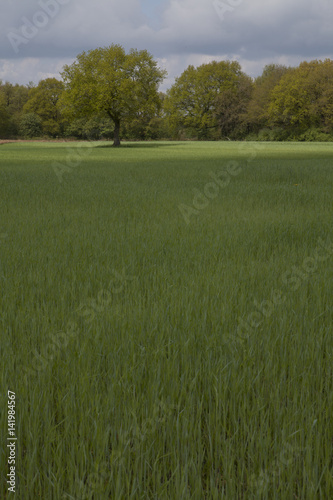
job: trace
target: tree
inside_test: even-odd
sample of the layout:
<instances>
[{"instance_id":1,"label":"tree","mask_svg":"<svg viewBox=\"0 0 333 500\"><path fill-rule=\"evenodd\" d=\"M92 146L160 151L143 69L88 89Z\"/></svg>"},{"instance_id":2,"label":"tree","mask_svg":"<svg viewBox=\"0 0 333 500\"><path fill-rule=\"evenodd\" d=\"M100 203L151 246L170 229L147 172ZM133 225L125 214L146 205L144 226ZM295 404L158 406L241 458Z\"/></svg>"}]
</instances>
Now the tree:
<instances>
[{"instance_id":1,"label":"tree","mask_svg":"<svg viewBox=\"0 0 333 500\"><path fill-rule=\"evenodd\" d=\"M2 118L2 132L7 138L16 136L19 131L19 125L23 110L23 107L27 100L29 90L27 86L19 85L18 84L14 85L8 82L2 84L0 81L0 91L2 95L2 106L5 113L6 119Z\"/></svg>"},{"instance_id":2,"label":"tree","mask_svg":"<svg viewBox=\"0 0 333 500\"><path fill-rule=\"evenodd\" d=\"M236 89L240 79L245 77L238 62L234 61L226 61L218 62L214 61L208 64L204 64L196 68L191 65L177 78L175 83L167 93L165 109L169 117L170 124L173 129L182 127L194 129L200 138L205 138L209 137L209 129L218 128L218 120L215 112L217 100L220 96L223 100L223 94L228 91Z\"/></svg>"},{"instance_id":3,"label":"tree","mask_svg":"<svg viewBox=\"0 0 333 500\"><path fill-rule=\"evenodd\" d=\"M78 118L72 121L66 130L66 135L82 139L96 140L103 139L109 139L113 137L114 127L112 120L105 115L94 115L87 120L86 118Z\"/></svg>"},{"instance_id":4,"label":"tree","mask_svg":"<svg viewBox=\"0 0 333 500\"><path fill-rule=\"evenodd\" d=\"M223 137L240 138L247 130L247 123L246 116L247 108L253 92L253 82L251 78L245 74L241 74L233 87L231 87L218 95L216 99L215 110L215 115Z\"/></svg>"},{"instance_id":5,"label":"tree","mask_svg":"<svg viewBox=\"0 0 333 500\"><path fill-rule=\"evenodd\" d=\"M317 60L309 62L302 62L299 67L294 69L283 76L272 92L269 113L272 124L277 125L281 124L296 134L301 133L313 127L321 128L324 131L328 132L332 131L333 121L333 92L332 88L333 70L333 61L328 59L324 61Z\"/></svg>"},{"instance_id":6,"label":"tree","mask_svg":"<svg viewBox=\"0 0 333 500\"><path fill-rule=\"evenodd\" d=\"M5 95L0 86L0 137L5 138L6 134L6 129L7 131L9 117L6 108L6 102Z\"/></svg>"},{"instance_id":7,"label":"tree","mask_svg":"<svg viewBox=\"0 0 333 500\"><path fill-rule=\"evenodd\" d=\"M121 128L121 132L124 138L132 140L154 140L164 138L167 136L163 134L163 126L166 124L163 116L163 105L165 97L165 93L159 92L160 109L156 109L151 113L146 113L144 116L138 112L137 116L133 117L129 120L124 120Z\"/></svg>"},{"instance_id":8,"label":"tree","mask_svg":"<svg viewBox=\"0 0 333 500\"><path fill-rule=\"evenodd\" d=\"M20 130L21 134L25 137L33 138L34 137L39 137L42 131L42 121L39 116L34 113L28 113L24 115L23 116L20 123Z\"/></svg>"},{"instance_id":9,"label":"tree","mask_svg":"<svg viewBox=\"0 0 333 500\"><path fill-rule=\"evenodd\" d=\"M120 146L120 126L123 120L127 120L152 114L160 105L158 90L160 84L166 75L165 71L159 69L152 56L145 50L140 51L133 49L127 54L122 46L114 44L108 47L95 49L88 52L84 52L77 56L77 60L70 66L66 65L61 74L65 84L65 90L61 104L66 112L75 117L89 116L104 113L114 122L114 146Z\"/></svg>"},{"instance_id":10,"label":"tree","mask_svg":"<svg viewBox=\"0 0 333 500\"><path fill-rule=\"evenodd\" d=\"M248 104L247 111L247 117L246 117L249 127L252 131L257 132L261 129L268 126L270 118L269 112L269 108L271 101L272 92L283 76L292 71L292 69L282 65L272 64L270 65L266 65L261 76L255 79L252 97Z\"/></svg>"},{"instance_id":11,"label":"tree","mask_svg":"<svg viewBox=\"0 0 333 500\"><path fill-rule=\"evenodd\" d=\"M63 82L58 80L55 78L49 78L39 82L38 87L34 87L29 90L29 98L23 109L25 113L33 113L37 115L41 118L43 131L46 134L54 137L62 133L64 124L63 121L58 104L61 95L64 90L64 86Z\"/></svg>"},{"instance_id":12,"label":"tree","mask_svg":"<svg viewBox=\"0 0 333 500\"><path fill-rule=\"evenodd\" d=\"M312 122L324 132L329 133L333 133L333 88L332 84L333 80L333 60L327 59L324 61L312 61L312 70L311 70L308 77L308 90L311 94L311 98L310 113L312 117Z\"/></svg>"}]
</instances>

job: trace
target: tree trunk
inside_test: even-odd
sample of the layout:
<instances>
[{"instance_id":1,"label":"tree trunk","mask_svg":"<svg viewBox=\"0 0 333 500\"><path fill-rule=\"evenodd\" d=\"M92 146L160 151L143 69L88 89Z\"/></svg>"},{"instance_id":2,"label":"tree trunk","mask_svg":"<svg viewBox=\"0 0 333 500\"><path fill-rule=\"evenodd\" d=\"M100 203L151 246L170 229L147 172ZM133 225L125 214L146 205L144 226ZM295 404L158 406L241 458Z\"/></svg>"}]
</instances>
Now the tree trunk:
<instances>
[{"instance_id":1,"label":"tree trunk","mask_svg":"<svg viewBox=\"0 0 333 500\"><path fill-rule=\"evenodd\" d=\"M114 119L115 126L114 133L114 141L113 146L118 147L120 146L120 120L118 119Z\"/></svg>"}]
</instances>

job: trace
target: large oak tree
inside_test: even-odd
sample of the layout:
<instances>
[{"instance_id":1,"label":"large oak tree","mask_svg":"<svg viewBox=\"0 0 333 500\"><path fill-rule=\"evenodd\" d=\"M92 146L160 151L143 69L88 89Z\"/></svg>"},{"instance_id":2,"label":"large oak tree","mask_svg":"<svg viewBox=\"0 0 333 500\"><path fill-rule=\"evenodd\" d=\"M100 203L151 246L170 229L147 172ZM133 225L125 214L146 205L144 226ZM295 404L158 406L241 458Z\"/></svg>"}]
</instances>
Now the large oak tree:
<instances>
[{"instance_id":1,"label":"large oak tree","mask_svg":"<svg viewBox=\"0 0 333 500\"><path fill-rule=\"evenodd\" d=\"M160 100L158 90L160 84L166 76L166 72L157 67L157 63L149 52L145 50L140 51L133 49L127 54L122 46L114 44L110 46L85 52L77 56L77 60L71 65L66 65L61 73L65 86L65 91L62 98L62 103L64 110L77 117L105 114L111 118L114 123L114 146L120 146L120 126L122 121L151 114L160 107Z\"/></svg>"}]
</instances>

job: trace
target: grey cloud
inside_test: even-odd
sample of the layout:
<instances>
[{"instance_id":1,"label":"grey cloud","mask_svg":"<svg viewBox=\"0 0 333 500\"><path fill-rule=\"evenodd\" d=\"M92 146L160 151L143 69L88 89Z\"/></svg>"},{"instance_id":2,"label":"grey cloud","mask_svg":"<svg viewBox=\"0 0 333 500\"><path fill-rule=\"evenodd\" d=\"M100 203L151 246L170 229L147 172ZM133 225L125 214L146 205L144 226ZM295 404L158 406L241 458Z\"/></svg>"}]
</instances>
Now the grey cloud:
<instances>
[{"instance_id":1,"label":"grey cloud","mask_svg":"<svg viewBox=\"0 0 333 500\"><path fill-rule=\"evenodd\" d=\"M222 20L212 0L164 0L159 5L160 18L153 22L144 14L139 0L94 0L3 0L0 28L0 77L5 78L6 69L15 61L18 69L24 67L23 58L41 59L40 73L44 75L45 61L49 60L50 68L58 67L61 61L73 59L82 51L119 42L127 49L134 47L140 49L146 48L158 58L163 59L172 79L176 66L180 73L187 66L181 67L185 62L237 57L245 67L257 68L265 61L274 61L284 59L286 63L323 57L332 57L332 40L333 2L329 0L231 0L215 0L219 5L231 3ZM23 17L33 21L35 13L41 10L40 2L63 2L57 14L27 43L21 43L16 54L8 38L9 33L19 33Z\"/></svg>"}]
</instances>

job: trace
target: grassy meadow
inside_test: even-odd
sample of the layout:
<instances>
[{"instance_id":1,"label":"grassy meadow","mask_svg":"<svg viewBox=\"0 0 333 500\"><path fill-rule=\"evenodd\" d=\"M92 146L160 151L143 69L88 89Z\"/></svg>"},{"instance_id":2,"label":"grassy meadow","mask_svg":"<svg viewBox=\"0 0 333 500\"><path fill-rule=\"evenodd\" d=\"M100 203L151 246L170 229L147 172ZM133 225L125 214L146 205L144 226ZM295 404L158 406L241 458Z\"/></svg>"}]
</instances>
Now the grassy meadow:
<instances>
[{"instance_id":1,"label":"grassy meadow","mask_svg":"<svg viewBox=\"0 0 333 500\"><path fill-rule=\"evenodd\" d=\"M184 142L125 143L117 150L108 143L28 143L0 145L1 222L0 226L1 332L1 413L0 498L15 497L8 491L7 390L16 394L16 498L26 500L46 499L57 500L152 499L156 500L323 499L333 498L333 380L332 376L333 318L333 149L330 143L280 143Z\"/></svg>"}]
</instances>

